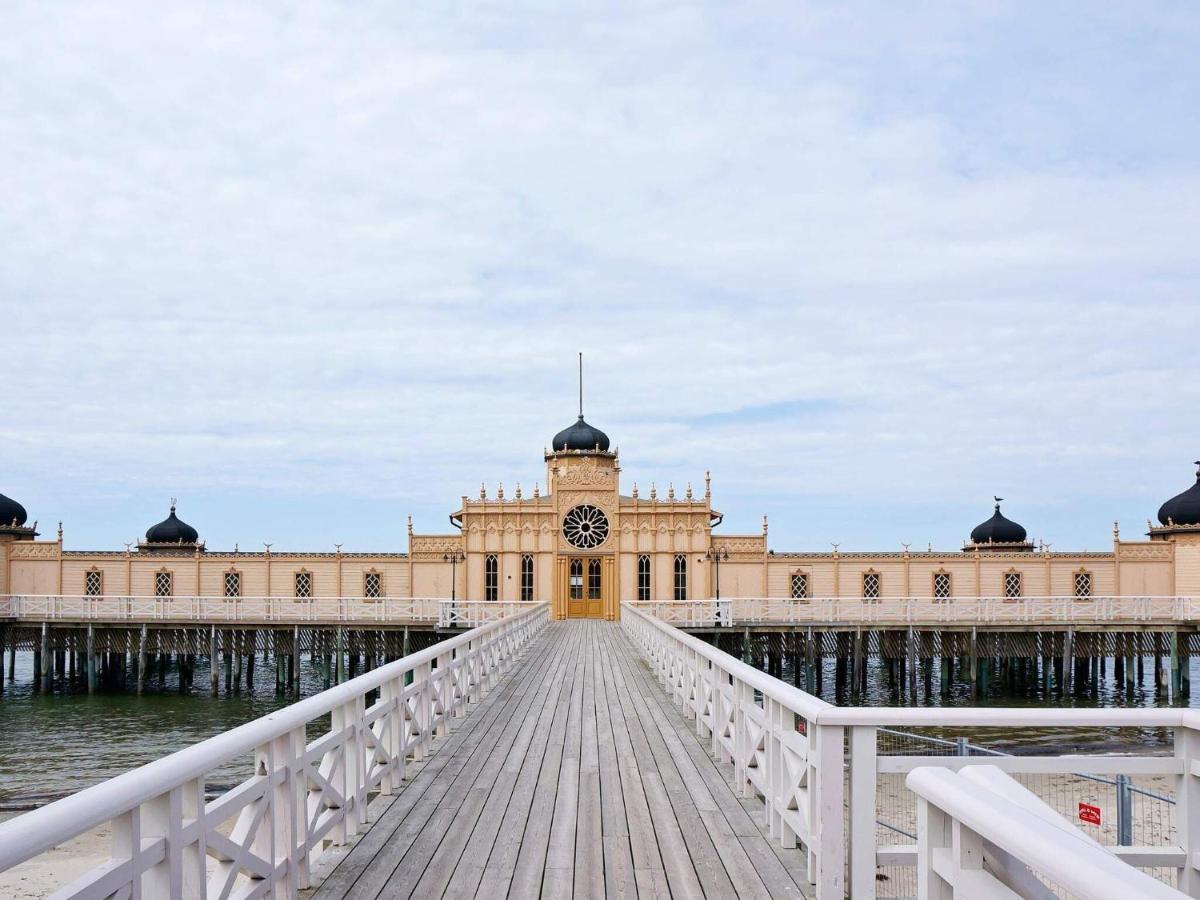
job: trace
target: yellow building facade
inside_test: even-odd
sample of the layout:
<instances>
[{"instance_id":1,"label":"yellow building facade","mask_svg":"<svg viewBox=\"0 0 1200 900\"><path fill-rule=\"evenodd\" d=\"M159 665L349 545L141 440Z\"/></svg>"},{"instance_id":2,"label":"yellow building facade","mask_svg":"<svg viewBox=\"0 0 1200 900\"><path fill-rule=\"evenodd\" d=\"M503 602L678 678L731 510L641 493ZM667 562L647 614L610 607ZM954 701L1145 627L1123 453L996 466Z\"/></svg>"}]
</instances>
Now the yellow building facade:
<instances>
[{"instance_id":1,"label":"yellow building facade","mask_svg":"<svg viewBox=\"0 0 1200 900\"><path fill-rule=\"evenodd\" d=\"M174 512L147 532L146 541L120 551L65 550L61 525L55 540L39 540L21 505L0 494L0 595L335 598L427 598L490 601L551 601L554 617L618 618L621 601L681 601L713 598L844 599L867 603L886 598L1019 597L1200 596L1200 482L1163 504L1146 540L1122 541L1114 525L1111 552L1050 552L1026 542L1025 529L1002 516L998 500L992 518L977 527L961 551L790 552L770 550L766 517L760 534L727 535L714 532L723 517L712 505L711 482L706 475L703 490L622 491L620 459L607 436L580 417L556 436L544 456L547 489L462 496L450 534L416 534L409 519L407 553L212 551Z\"/></svg>"}]
</instances>

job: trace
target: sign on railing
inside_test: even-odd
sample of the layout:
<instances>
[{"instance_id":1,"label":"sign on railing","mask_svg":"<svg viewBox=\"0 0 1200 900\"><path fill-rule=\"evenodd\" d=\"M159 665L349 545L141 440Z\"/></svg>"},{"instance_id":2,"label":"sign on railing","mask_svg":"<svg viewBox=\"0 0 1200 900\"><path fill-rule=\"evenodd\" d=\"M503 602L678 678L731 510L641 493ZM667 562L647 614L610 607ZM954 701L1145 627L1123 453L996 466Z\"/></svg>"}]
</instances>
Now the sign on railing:
<instances>
[{"instance_id":1,"label":"sign on railing","mask_svg":"<svg viewBox=\"0 0 1200 900\"><path fill-rule=\"evenodd\" d=\"M310 884L310 865L328 845L344 844L365 823L368 795L397 791L409 761L425 758L437 738L447 735L450 720L495 683L547 621L548 605L528 603L522 612L447 640L242 726L6 822L0 824L0 872L108 822L115 838L111 860L63 889L56 897L165 897L292 896ZM215 799L205 802L207 775L251 755L255 774ZM315 740L308 740L308 727L328 718L329 723Z\"/></svg>"}]
</instances>

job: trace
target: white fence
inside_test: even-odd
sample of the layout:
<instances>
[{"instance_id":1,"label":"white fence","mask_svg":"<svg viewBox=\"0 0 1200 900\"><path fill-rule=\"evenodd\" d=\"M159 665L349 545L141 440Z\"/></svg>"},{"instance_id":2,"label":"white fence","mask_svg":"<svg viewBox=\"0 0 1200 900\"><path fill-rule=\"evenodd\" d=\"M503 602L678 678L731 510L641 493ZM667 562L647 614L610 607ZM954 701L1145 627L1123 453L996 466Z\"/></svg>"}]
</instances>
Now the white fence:
<instances>
[{"instance_id":1,"label":"white fence","mask_svg":"<svg viewBox=\"0 0 1200 900\"><path fill-rule=\"evenodd\" d=\"M803 845L808 853L810 875L821 898L840 897L846 889L854 898L874 898L883 892L875 878L882 868L916 871L917 842L894 842L898 834L882 840L877 825L880 804L891 794L912 810L914 832L917 800L902 782L908 773L925 765L951 770L982 763L999 767L1025 783L1056 790L1083 777L1121 775L1155 782L1174 800L1174 821L1152 844L1111 848L1120 858L1140 868L1159 869L1188 896L1200 897L1200 878L1195 851L1200 850L1200 712L1180 709L1113 709L845 708L833 706L747 665L695 637L625 604L621 623L687 717L695 719L697 732L710 739L713 752L734 765L734 776L745 796L762 798L771 834L787 846ZM1168 736L1174 755L1056 755L985 757L933 755L919 746L908 750L881 746L882 731L900 729L936 729L945 737L967 730L974 736L989 728L1013 731L1068 729L1076 741L1088 733L1110 736L1114 729L1162 730Z\"/></svg>"},{"instance_id":2,"label":"white fence","mask_svg":"<svg viewBox=\"0 0 1200 900\"><path fill-rule=\"evenodd\" d=\"M1022 786L994 766L977 765L960 773L933 767L917 768L907 776L906 783L918 798L918 834L917 897L941 900L962 896L980 900L1000 900L1017 896L1038 899L1059 897L1061 892L1091 900L1126 900L1130 898L1179 898L1182 894L1119 860Z\"/></svg>"},{"instance_id":3,"label":"white fence","mask_svg":"<svg viewBox=\"0 0 1200 900\"><path fill-rule=\"evenodd\" d=\"M529 608L534 601L484 601L440 600L437 620L439 628L465 627L470 628L498 620L511 615L516 615Z\"/></svg>"},{"instance_id":4,"label":"white fence","mask_svg":"<svg viewBox=\"0 0 1200 900\"><path fill-rule=\"evenodd\" d=\"M393 793L403 778L407 761L427 756L435 739L447 734L449 719L463 714L465 706L493 684L547 621L548 605L539 602L516 615L454 637L278 711L0 825L0 870L5 870L107 822L115 835L112 860L56 894L61 897L169 897L291 896L309 884L310 864L329 846L343 843L360 829L371 792ZM253 754L254 775L206 804L205 779L210 772ZM310 742L305 735L310 725L322 725L324 733Z\"/></svg>"},{"instance_id":5,"label":"white fence","mask_svg":"<svg viewBox=\"0 0 1200 900\"><path fill-rule=\"evenodd\" d=\"M1102 596L1085 597L1059 596L1009 598L957 596L943 599L924 597L900 597L869 599L858 597L798 599L774 598L732 598L733 623L797 623L902 624L917 623L1012 624L1045 623L1176 622L1200 619L1200 599L1182 596L1148 597Z\"/></svg>"},{"instance_id":6,"label":"white fence","mask_svg":"<svg viewBox=\"0 0 1200 900\"><path fill-rule=\"evenodd\" d=\"M624 604L654 616L660 620L681 627L697 627L728 626L734 624L732 607L733 601L723 599L717 600L672 601L641 601Z\"/></svg>"},{"instance_id":7,"label":"white fence","mask_svg":"<svg viewBox=\"0 0 1200 900\"><path fill-rule=\"evenodd\" d=\"M113 621L264 622L302 623L307 622L432 622L437 619L440 600L435 598L344 597L339 598L251 597L179 596L164 597L130 596L52 596L13 595L0 598L0 617L39 621Z\"/></svg>"}]
</instances>

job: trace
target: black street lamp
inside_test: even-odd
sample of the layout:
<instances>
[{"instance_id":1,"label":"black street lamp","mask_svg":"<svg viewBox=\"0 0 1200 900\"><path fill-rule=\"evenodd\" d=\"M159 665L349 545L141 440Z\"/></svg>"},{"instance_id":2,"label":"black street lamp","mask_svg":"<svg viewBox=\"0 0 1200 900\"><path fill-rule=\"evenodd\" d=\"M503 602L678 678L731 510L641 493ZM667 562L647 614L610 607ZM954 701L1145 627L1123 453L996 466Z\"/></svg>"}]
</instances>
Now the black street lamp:
<instances>
[{"instance_id":1,"label":"black street lamp","mask_svg":"<svg viewBox=\"0 0 1200 900\"><path fill-rule=\"evenodd\" d=\"M465 553L460 549L456 549L450 553L443 555L443 562L450 562L452 566L452 594L451 598L452 604L456 604L456 567L458 562L465 561Z\"/></svg>"},{"instance_id":2,"label":"black street lamp","mask_svg":"<svg viewBox=\"0 0 1200 900\"><path fill-rule=\"evenodd\" d=\"M715 563L715 599L720 600L720 594L719 567L721 560L729 560L729 555L728 550L723 548L719 550L710 547L705 554L705 558Z\"/></svg>"}]
</instances>

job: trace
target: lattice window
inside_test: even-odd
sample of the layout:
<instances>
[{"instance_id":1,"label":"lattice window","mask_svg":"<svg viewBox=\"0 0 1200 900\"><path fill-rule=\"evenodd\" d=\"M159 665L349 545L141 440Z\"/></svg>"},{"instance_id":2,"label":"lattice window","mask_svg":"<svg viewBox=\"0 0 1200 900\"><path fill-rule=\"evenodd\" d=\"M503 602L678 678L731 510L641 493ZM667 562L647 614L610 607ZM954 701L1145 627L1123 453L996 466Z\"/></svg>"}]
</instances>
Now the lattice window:
<instances>
[{"instance_id":1,"label":"lattice window","mask_svg":"<svg viewBox=\"0 0 1200 900\"><path fill-rule=\"evenodd\" d=\"M370 599L377 599L383 596L382 575L377 572L371 571L363 574L363 597Z\"/></svg>"},{"instance_id":2,"label":"lattice window","mask_svg":"<svg viewBox=\"0 0 1200 900\"><path fill-rule=\"evenodd\" d=\"M1084 569L1074 573L1074 596L1078 598L1091 598L1093 589L1093 581L1092 574Z\"/></svg>"},{"instance_id":3,"label":"lattice window","mask_svg":"<svg viewBox=\"0 0 1200 900\"><path fill-rule=\"evenodd\" d=\"M534 557L530 554L526 554L521 557L520 581L520 598L522 602L531 602L534 598Z\"/></svg>"},{"instance_id":4,"label":"lattice window","mask_svg":"<svg viewBox=\"0 0 1200 900\"><path fill-rule=\"evenodd\" d=\"M809 578L807 573L803 572L794 572L791 576L791 598L798 600L809 598Z\"/></svg>"},{"instance_id":5,"label":"lattice window","mask_svg":"<svg viewBox=\"0 0 1200 900\"><path fill-rule=\"evenodd\" d=\"M687 558L685 554L677 554L674 558L674 600L679 601L687 601Z\"/></svg>"},{"instance_id":6,"label":"lattice window","mask_svg":"<svg viewBox=\"0 0 1200 900\"><path fill-rule=\"evenodd\" d=\"M1021 572L1011 571L1004 574L1004 594L1005 598L1010 599L1020 598L1023 594L1023 578Z\"/></svg>"},{"instance_id":7,"label":"lattice window","mask_svg":"<svg viewBox=\"0 0 1200 900\"><path fill-rule=\"evenodd\" d=\"M934 599L942 601L948 600L953 596L952 577L950 573L942 571L933 573L932 579L932 590Z\"/></svg>"},{"instance_id":8,"label":"lattice window","mask_svg":"<svg viewBox=\"0 0 1200 900\"><path fill-rule=\"evenodd\" d=\"M484 574L484 592L486 601L498 601L498 557L494 554L490 554L485 557Z\"/></svg>"},{"instance_id":9,"label":"lattice window","mask_svg":"<svg viewBox=\"0 0 1200 900\"><path fill-rule=\"evenodd\" d=\"M155 596L160 597L169 597L173 595L173 573L169 571L164 570L155 573Z\"/></svg>"},{"instance_id":10,"label":"lattice window","mask_svg":"<svg viewBox=\"0 0 1200 900\"><path fill-rule=\"evenodd\" d=\"M242 593L242 580L241 573L237 571L231 570L224 573L224 596L228 598L240 597Z\"/></svg>"},{"instance_id":11,"label":"lattice window","mask_svg":"<svg viewBox=\"0 0 1200 900\"><path fill-rule=\"evenodd\" d=\"M649 555L643 554L638 556L637 565L637 589L638 601L647 602L651 600L651 560Z\"/></svg>"},{"instance_id":12,"label":"lattice window","mask_svg":"<svg viewBox=\"0 0 1200 900\"><path fill-rule=\"evenodd\" d=\"M294 596L299 599L311 598L313 595L313 577L311 573L304 570L294 573Z\"/></svg>"},{"instance_id":13,"label":"lattice window","mask_svg":"<svg viewBox=\"0 0 1200 900\"><path fill-rule=\"evenodd\" d=\"M93 569L85 572L84 587L84 592L86 596L101 596L103 592L103 573L99 570Z\"/></svg>"},{"instance_id":14,"label":"lattice window","mask_svg":"<svg viewBox=\"0 0 1200 900\"><path fill-rule=\"evenodd\" d=\"M881 591L881 577L879 573L871 571L862 573L862 597L866 600L879 600Z\"/></svg>"},{"instance_id":15,"label":"lattice window","mask_svg":"<svg viewBox=\"0 0 1200 900\"><path fill-rule=\"evenodd\" d=\"M584 587L583 564L581 559L570 559L569 568L569 598L575 600L579 600L583 598Z\"/></svg>"}]
</instances>

